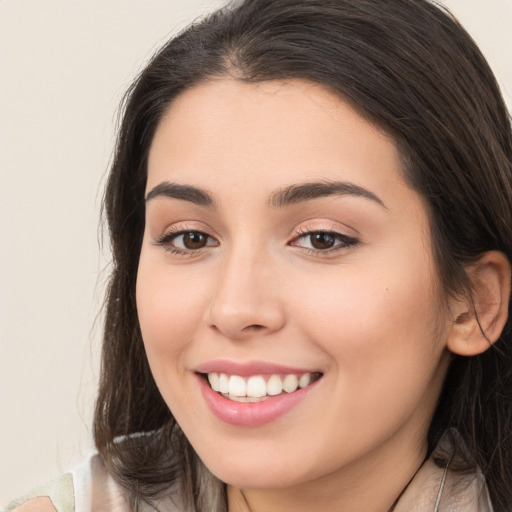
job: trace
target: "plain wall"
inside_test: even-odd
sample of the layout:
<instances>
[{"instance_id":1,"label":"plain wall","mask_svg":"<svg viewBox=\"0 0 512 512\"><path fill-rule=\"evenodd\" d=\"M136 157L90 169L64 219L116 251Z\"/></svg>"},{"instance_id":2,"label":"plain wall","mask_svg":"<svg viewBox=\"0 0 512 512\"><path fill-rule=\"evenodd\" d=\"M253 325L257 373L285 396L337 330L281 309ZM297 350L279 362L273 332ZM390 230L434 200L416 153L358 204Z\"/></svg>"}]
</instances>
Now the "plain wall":
<instances>
[{"instance_id":1,"label":"plain wall","mask_svg":"<svg viewBox=\"0 0 512 512\"><path fill-rule=\"evenodd\" d=\"M97 375L101 321L95 322L100 309L108 250L100 251L98 229L103 180L113 147L115 112L123 92L149 55L170 35L203 12L221 4L216 0L46 0L0 0L0 349L0 505L33 486L76 466L92 448L91 421ZM512 0L446 0L479 44L501 82L507 100L512 106Z\"/></svg>"}]
</instances>

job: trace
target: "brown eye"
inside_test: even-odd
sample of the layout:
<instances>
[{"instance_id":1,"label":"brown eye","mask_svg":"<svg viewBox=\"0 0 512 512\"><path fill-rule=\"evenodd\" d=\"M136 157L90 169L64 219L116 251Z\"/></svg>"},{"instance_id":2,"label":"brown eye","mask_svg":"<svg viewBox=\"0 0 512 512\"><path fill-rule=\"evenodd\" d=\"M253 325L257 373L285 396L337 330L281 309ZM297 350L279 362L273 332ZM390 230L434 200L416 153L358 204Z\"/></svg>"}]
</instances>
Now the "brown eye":
<instances>
[{"instance_id":1,"label":"brown eye","mask_svg":"<svg viewBox=\"0 0 512 512\"><path fill-rule=\"evenodd\" d=\"M314 251L319 254L329 254L356 246L359 242L358 240L345 234L332 231L310 231L303 233L292 242L291 245Z\"/></svg>"},{"instance_id":2,"label":"brown eye","mask_svg":"<svg viewBox=\"0 0 512 512\"><path fill-rule=\"evenodd\" d=\"M195 250L203 248L207 245L208 241L208 236L203 233L199 232L187 232L181 234L182 239L182 243L185 248L191 250Z\"/></svg>"},{"instance_id":3,"label":"brown eye","mask_svg":"<svg viewBox=\"0 0 512 512\"><path fill-rule=\"evenodd\" d=\"M310 242L312 247L319 250L326 250L332 248L336 243L336 238L333 234L326 232L319 232L315 233L310 233Z\"/></svg>"},{"instance_id":4,"label":"brown eye","mask_svg":"<svg viewBox=\"0 0 512 512\"><path fill-rule=\"evenodd\" d=\"M177 233L169 233L160 238L155 241L156 245L162 246L169 251L176 254L191 254L196 251L199 251L206 248L217 247L219 244L217 240L207 234L200 231L181 231Z\"/></svg>"}]
</instances>

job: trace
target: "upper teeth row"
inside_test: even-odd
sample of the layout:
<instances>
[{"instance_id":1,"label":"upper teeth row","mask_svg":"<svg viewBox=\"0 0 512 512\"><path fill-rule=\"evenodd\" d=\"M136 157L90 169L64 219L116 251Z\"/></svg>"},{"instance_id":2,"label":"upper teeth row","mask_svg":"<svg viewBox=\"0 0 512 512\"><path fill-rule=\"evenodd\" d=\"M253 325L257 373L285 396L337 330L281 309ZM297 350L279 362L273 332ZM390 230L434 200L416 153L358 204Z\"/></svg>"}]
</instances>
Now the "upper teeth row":
<instances>
[{"instance_id":1,"label":"upper teeth row","mask_svg":"<svg viewBox=\"0 0 512 512\"><path fill-rule=\"evenodd\" d=\"M281 375L272 375L267 380L262 376L253 376L246 378L236 375L228 375L224 373L213 373L208 373L208 380L213 390L222 393L242 397L246 396L256 398L268 395L272 396L280 394L284 391L288 393L296 391L298 387L303 388L310 384L312 377L312 373L306 373L301 375L289 374L281 378Z\"/></svg>"}]
</instances>

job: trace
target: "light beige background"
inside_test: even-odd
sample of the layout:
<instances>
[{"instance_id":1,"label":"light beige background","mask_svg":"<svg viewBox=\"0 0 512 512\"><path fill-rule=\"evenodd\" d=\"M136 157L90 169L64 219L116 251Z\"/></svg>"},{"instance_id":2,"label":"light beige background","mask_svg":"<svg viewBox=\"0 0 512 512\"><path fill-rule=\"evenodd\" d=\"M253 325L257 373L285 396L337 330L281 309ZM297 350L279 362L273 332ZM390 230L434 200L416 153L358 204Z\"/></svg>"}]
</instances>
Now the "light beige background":
<instances>
[{"instance_id":1,"label":"light beige background","mask_svg":"<svg viewBox=\"0 0 512 512\"><path fill-rule=\"evenodd\" d=\"M98 215L104 175L112 150L116 107L124 91L147 57L171 34L202 13L222 3L218 0L0 0L0 387L0 505L32 486L75 466L92 448L90 425L96 379L101 320L94 326L100 308L108 250L102 256L98 241ZM446 0L485 52L502 85L508 102L512 106L512 0Z\"/></svg>"}]
</instances>

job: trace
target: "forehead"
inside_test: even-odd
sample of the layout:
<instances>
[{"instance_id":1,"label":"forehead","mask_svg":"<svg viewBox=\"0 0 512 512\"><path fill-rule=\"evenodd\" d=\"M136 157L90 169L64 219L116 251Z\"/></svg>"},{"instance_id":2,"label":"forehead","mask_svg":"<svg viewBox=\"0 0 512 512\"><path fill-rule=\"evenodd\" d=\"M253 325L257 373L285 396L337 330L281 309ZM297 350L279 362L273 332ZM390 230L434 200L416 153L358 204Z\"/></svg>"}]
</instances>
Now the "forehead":
<instances>
[{"instance_id":1,"label":"forehead","mask_svg":"<svg viewBox=\"0 0 512 512\"><path fill-rule=\"evenodd\" d=\"M273 189L307 181L346 180L366 188L381 189L391 186L404 186L401 173L401 159L393 140L384 132L364 118L338 95L322 86L301 80L280 81L248 84L229 79L223 79L200 84L186 91L174 100L159 124L150 150L148 166L148 190L162 182L171 180L210 189L236 188L270 193Z\"/></svg>"}]
</instances>

